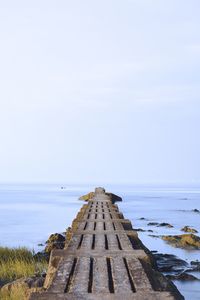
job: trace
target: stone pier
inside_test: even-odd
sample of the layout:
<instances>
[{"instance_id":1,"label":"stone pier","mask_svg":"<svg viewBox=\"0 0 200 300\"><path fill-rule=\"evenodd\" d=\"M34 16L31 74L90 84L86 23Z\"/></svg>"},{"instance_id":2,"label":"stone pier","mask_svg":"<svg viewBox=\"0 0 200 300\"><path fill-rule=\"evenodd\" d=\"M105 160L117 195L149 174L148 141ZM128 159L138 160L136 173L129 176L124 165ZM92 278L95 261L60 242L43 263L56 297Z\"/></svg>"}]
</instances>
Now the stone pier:
<instances>
[{"instance_id":1,"label":"stone pier","mask_svg":"<svg viewBox=\"0 0 200 300\"><path fill-rule=\"evenodd\" d=\"M99 300L127 300L131 299L138 300L167 300L184 299L172 282L167 279L160 273L156 269L156 265L153 257L148 249L143 245L129 220L125 219L115 203L119 198L112 194L108 193L102 188L96 188L95 192L89 194L86 198L88 202L84 204L73 223L71 228L67 233L67 238L65 249L61 250L53 250L51 254L48 271L45 282L43 291L31 294L30 300L56 300L65 299L74 300L78 299Z\"/></svg>"}]
</instances>

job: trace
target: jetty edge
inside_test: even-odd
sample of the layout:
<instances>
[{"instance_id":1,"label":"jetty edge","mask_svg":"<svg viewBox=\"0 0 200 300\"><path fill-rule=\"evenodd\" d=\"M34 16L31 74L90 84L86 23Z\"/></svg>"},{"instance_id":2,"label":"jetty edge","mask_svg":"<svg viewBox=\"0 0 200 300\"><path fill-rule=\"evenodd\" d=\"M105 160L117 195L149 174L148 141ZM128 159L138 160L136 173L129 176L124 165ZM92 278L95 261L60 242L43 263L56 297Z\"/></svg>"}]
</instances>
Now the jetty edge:
<instances>
[{"instance_id":1,"label":"jetty edge","mask_svg":"<svg viewBox=\"0 0 200 300\"><path fill-rule=\"evenodd\" d=\"M184 299L174 284L157 270L155 261L152 254L143 244L134 230L130 221L124 218L123 214L119 212L118 206L113 203L111 193L106 193L104 188L96 188L94 193L91 193L87 200L87 204L84 204L74 220L71 227L66 234L67 238L64 250L52 250L49 263L47 274L42 291L32 293L29 298L31 300L58 300L62 299L75 300L83 299L94 300L119 300L124 299L129 300L175 300Z\"/></svg>"}]
</instances>

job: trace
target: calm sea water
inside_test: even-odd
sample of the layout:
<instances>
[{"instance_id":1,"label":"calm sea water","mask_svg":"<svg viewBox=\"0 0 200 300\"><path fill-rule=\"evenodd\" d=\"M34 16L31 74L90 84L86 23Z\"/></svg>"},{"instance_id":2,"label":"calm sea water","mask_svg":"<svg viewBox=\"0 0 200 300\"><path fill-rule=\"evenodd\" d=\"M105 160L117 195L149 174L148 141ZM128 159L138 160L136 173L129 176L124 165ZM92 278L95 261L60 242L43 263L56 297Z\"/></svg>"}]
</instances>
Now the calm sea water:
<instances>
[{"instance_id":1,"label":"calm sea water","mask_svg":"<svg viewBox=\"0 0 200 300\"><path fill-rule=\"evenodd\" d=\"M79 196L94 189L94 186L66 186L62 190L60 185L0 185L0 246L25 246L37 251L42 249L37 245L45 242L51 233L62 232L70 225L83 203L77 199ZM200 188L175 188L116 186L105 186L105 188L123 197L123 202L118 204L125 217L131 220L134 228L153 229L155 234L181 234L180 229L186 225L192 226L200 232L200 214L191 211L196 208L200 210ZM150 237L148 232L139 233L140 238L150 250L156 250L161 253L174 254L189 262L196 259L200 260L200 250L190 250L190 251L172 247L160 239L156 238ZM185 283L176 281L175 283L185 297L185 299L195 300L200 299L200 282L187 282ZM166 222L172 224L174 228L150 227L146 224L152 221L159 222ZM193 274L200 279L200 273ZM149 220L138 220L143 217Z\"/></svg>"}]
</instances>

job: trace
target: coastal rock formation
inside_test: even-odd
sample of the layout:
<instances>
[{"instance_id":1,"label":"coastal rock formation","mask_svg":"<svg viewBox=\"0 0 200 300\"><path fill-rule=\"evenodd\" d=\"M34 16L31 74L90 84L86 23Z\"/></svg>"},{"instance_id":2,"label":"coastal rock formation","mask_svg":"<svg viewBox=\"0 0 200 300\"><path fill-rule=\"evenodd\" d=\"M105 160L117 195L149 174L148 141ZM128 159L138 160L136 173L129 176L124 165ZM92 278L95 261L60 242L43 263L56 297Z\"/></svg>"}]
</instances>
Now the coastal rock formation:
<instances>
[{"instance_id":1,"label":"coastal rock formation","mask_svg":"<svg viewBox=\"0 0 200 300\"><path fill-rule=\"evenodd\" d=\"M94 192L91 192L87 194L80 197L79 200L90 201L88 200L94 197Z\"/></svg>"},{"instance_id":2,"label":"coastal rock formation","mask_svg":"<svg viewBox=\"0 0 200 300\"><path fill-rule=\"evenodd\" d=\"M185 261L172 254L168 254L156 253L155 252L154 257L156 260L157 266L159 271L162 272L168 273L172 272L173 273L179 273L179 274L190 268L189 264Z\"/></svg>"},{"instance_id":3,"label":"coastal rock formation","mask_svg":"<svg viewBox=\"0 0 200 300\"><path fill-rule=\"evenodd\" d=\"M173 228L173 225L172 225L168 223L162 222L163 223L154 222L150 222L146 225L151 226L164 227Z\"/></svg>"},{"instance_id":4,"label":"coastal rock formation","mask_svg":"<svg viewBox=\"0 0 200 300\"><path fill-rule=\"evenodd\" d=\"M175 236L170 235L166 236L162 236L162 239L177 247L184 248L189 248L200 249L200 237L197 236L193 234L185 234L181 235L173 235Z\"/></svg>"},{"instance_id":5,"label":"coastal rock formation","mask_svg":"<svg viewBox=\"0 0 200 300\"><path fill-rule=\"evenodd\" d=\"M8 283L1 288L1 297L5 298L6 299L13 299L11 295L13 294L18 298L13 298L16 299L20 299L20 300L24 299L28 299L31 292L33 292L40 291L42 288L44 284L45 278L45 276L35 276L37 275L27 278L21 278L12 282Z\"/></svg>"},{"instance_id":6,"label":"coastal rock formation","mask_svg":"<svg viewBox=\"0 0 200 300\"><path fill-rule=\"evenodd\" d=\"M51 234L50 236L46 242L47 246L46 244L45 251L46 253L50 253L53 249L63 249L65 244L65 237L62 235L58 233L54 233L56 234Z\"/></svg>"},{"instance_id":7,"label":"coastal rock formation","mask_svg":"<svg viewBox=\"0 0 200 300\"><path fill-rule=\"evenodd\" d=\"M181 231L193 233L197 233L199 232L195 229L188 226L184 226L181 230Z\"/></svg>"}]
</instances>

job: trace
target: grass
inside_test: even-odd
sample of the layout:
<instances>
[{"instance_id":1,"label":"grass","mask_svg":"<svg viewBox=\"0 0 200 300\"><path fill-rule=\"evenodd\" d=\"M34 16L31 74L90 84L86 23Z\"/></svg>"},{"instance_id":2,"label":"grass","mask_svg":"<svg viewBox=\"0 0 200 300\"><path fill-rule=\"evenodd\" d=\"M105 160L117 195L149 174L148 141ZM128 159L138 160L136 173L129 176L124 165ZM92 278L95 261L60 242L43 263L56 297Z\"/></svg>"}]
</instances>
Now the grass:
<instances>
[{"instance_id":1,"label":"grass","mask_svg":"<svg viewBox=\"0 0 200 300\"><path fill-rule=\"evenodd\" d=\"M47 270L48 262L44 259L39 259L34 257L34 252L29 250L24 247L20 248L16 248L0 247L0 281L4 283L10 282L17 279L29 277L35 274L40 274ZM7 293L0 292L0 299L18 300L24 299L24 292L23 288L18 288L12 290L9 294Z\"/></svg>"}]
</instances>

